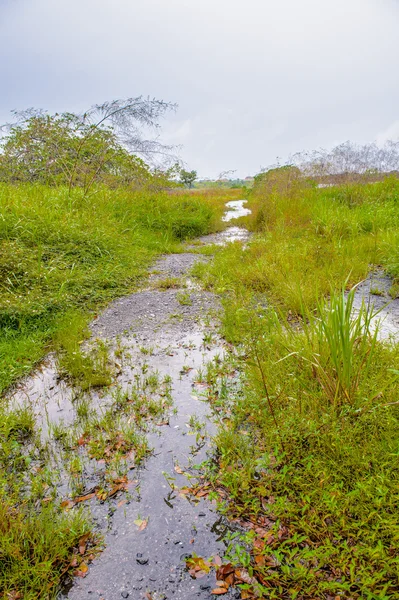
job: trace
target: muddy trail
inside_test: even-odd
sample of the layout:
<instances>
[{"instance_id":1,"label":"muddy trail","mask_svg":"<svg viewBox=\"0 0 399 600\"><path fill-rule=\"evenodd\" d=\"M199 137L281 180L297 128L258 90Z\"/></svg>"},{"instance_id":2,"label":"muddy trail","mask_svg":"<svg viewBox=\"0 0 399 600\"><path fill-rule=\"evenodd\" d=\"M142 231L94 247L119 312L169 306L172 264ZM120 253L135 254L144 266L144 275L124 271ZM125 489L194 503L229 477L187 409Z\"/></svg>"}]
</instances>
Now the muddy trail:
<instances>
[{"instance_id":1,"label":"muddy trail","mask_svg":"<svg viewBox=\"0 0 399 600\"><path fill-rule=\"evenodd\" d=\"M160 600L169 599L214 598L211 592L216 583L215 570L196 580L187 572L186 559L194 554L201 557L223 556L229 528L217 512L213 503L200 497L192 499L180 489L201 484L198 467L207 457L210 447L210 437L217 427L217 417L211 416L206 397L206 372L212 362L223 355L223 343L216 331L219 302L215 295L198 289L189 277L189 271L196 262L211 258L189 251L194 247L248 240L250 234L240 227L229 227L220 233L199 238L185 253L163 256L154 266L145 289L115 301L91 325L93 338L106 341L118 370L110 390L85 393L83 397L97 413L106 411L116 393L126 393L144 377L155 377L155 387L166 381L170 392L170 402L162 417L157 417L144 428L150 451L138 468L132 461L120 493L111 495L100 502L96 493L105 477L100 462L86 459L80 473L79 497L88 498L83 504L89 507L97 530L104 538L104 549L91 564L85 577L74 579L58 598L73 600L92 599L114 600L124 598ZM81 394L58 377L56 357L50 356L35 375L22 382L13 395L13 402L21 405L28 400L34 407L37 421L43 436L49 439L58 426L73 428L82 399ZM53 459L60 472L58 494L69 499L76 494L63 467L59 465L56 447ZM224 220L228 221L248 213L243 201L229 202ZM240 592L231 588L224 598L240 598ZM173 288L164 287L165 282L173 281ZM153 394L163 395L159 388Z\"/></svg>"},{"instance_id":2,"label":"muddy trail","mask_svg":"<svg viewBox=\"0 0 399 600\"><path fill-rule=\"evenodd\" d=\"M104 549L90 564L85 576L73 578L59 596L59 600L103 599L168 600L211 599L216 585L215 568L195 580L187 570L186 559L190 557L223 557L233 527L217 511L214 503L201 493L202 480L200 466L212 452L211 440L218 427L218 411L212 412L207 397L207 373L224 353L226 344L217 334L219 303L218 296L200 289L190 277L190 270L197 261L207 262L212 258L192 251L202 246L221 245L238 241L245 245L251 235L246 229L229 225L224 231L200 238L187 245L186 252L164 256L156 262L144 289L113 302L91 325L92 340L102 340L107 344L114 367L112 385L102 390L81 393L59 377L56 357L51 355L38 371L19 385L13 393L13 402L19 405L29 402L34 407L37 423L42 435L52 446L53 467L59 470L58 495L70 499L79 496L82 505L90 509L96 530L104 539ZM66 469L60 448L53 440L62 438L60 428L79 431L77 423L88 406L95 414L109 414L110 407L117 410L133 397L146 399L148 409L154 396L159 404L151 419L146 414L140 427L148 447L138 467L136 457L127 455L111 483L107 461L87 456L84 435L71 449L80 459L78 483L76 471ZM399 328L399 300L387 304L389 281L383 274L375 273L356 289L355 309L363 300L374 303L381 311L378 316L385 323L380 332L381 337L397 337ZM249 213L242 200L227 203L226 222ZM240 590L230 587L223 598L241 598ZM195 497L187 493L188 486L200 491ZM108 492L103 492L108 481Z\"/></svg>"}]
</instances>

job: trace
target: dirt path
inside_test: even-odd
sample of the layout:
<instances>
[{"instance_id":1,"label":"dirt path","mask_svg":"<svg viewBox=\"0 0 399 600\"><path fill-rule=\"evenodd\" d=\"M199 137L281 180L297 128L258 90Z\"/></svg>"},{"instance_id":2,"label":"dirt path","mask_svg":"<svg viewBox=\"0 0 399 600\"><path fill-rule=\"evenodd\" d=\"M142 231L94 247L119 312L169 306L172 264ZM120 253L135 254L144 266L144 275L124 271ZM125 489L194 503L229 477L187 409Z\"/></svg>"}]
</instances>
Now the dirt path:
<instances>
[{"instance_id":1,"label":"dirt path","mask_svg":"<svg viewBox=\"0 0 399 600\"><path fill-rule=\"evenodd\" d=\"M135 365L145 362L149 368L171 377L174 414L170 415L169 423L148 436L154 452L137 475L139 491L135 498L113 511L111 518L93 504L99 527L104 529L104 517L108 522L105 537L106 549L92 565L87 578L75 581L67 597L71 600L87 598L102 598L106 600L121 598L150 598L154 600L170 598L185 600L192 598L212 598L210 592L215 583L214 573L195 581L187 573L184 559L193 553L206 557L224 553L223 534L226 527L210 502L204 501L194 504L178 493L178 487L188 486L187 477L180 472L197 473L193 467L205 459L209 448L209 435L214 429L207 405L200 397L204 387L198 382L199 374L216 355L223 353L223 346L216 336L210 315L219 309L218 300L212 293L183 288L164 291L145 290L116 301L97 319L92 328L95 335L110 339L122 336L124 347L128 347ZM188 272L194 263L208 259L200 255L188 253L165 256L154 265L155 274L150 279L150 285L167 277L181 277L183 286ZM228 230L202 239L202 243L226 243L232 232ZM133 375L128 367L119 375L119 384L127 385ZM135 523L136 519L148 519L148 526L140 532ZM241 597L238 592L232 591L224 597L230 598ZM241 230L240 234L244 239L247 233ZM184 293L183 304L180 297Z\"/></svg>"},{"instance_id":2,"label":"dirt path","mask_svg":"<svg viewBox=\"0 0 399 600\"><path fill-rule=\"evenodd\" d=\"M211 260L204 255L188 252L162 257L154 266L147 288L113 302L92 324L93 337L104 339L114 348L124 347L115 383L122 391L130 388L138 373L158 373L160 379L170 377L173 405L169 416L150 429L147 436L153 451L140 468L131 470L129 492L101 502L94 496L88 503L98 531L105 536L105 549L93 562L86 577L72 580L70 589L59 597L67 600L131 598L135 600L189 600L193 598L211 599L215 580L214 572L197 580L191 578L186 569L185 559L193 554L206 558L224 553L229 529L210 501L203 499L194 504L178 489L196 483L198 471L195 467L205 460L210 449L210 439L217 425L204 398L206 387L202 382L208 363L224 353L223 342L216 334L217 313L220 308L218 298L213 294L197 289L189 277L189 271L196 262ZM50 357L40 370L21 384L14 395L15 401L21 403L27 398L34 405L39 425L45 437L55 423L72 424L76 416L76 390L58 379L54 357ZM200 238L192 247L248 240L249 234L245 229L233 226L220 233ZM97 485L100 473L97 465L85 465L85 493ZM225 221L247 214L243 201L229 202ZM91 393L91 400L99 412L110 404L110 392ZM357 300L370 295L371 284L365 282L358 290ZM68 484L61 475L59 493L66 496L69 492ZM230 589L224 598L240 598L238 590ZM386 292L389 281L381 275L378 284ZM167 280L178 287L163 289ZM143 530L136 524L142 521L148 523ZM386 299L376 296L375 300L382 303Z\"/></svg>"}]
</instances>

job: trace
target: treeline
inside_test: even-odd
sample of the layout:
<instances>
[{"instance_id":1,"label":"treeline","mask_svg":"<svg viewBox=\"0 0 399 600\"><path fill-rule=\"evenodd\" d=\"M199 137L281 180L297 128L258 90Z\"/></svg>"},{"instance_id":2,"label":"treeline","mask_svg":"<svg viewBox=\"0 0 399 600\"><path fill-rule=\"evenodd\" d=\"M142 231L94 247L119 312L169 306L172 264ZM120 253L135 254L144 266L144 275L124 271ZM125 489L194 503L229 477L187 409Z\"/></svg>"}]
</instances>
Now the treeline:
<instances>
[{"instance_id":1,"label":"treeline","mask_svg":"<svg viewBox=\"0 0 399 600\"><path fill-rule=\"evenodd\" d=\"M348 141L329 150L321 149L309 152L299 152L291 156L284 165L274 165L264 170L255 177L255 186L267 188L268 193L273 190L278 193L286 193L288 189L296 188L298 184L311 187L357 183L371 183L382 181L388 177L399 177L399 142L388 141L380 147L375 143L360 145Z\"/></svg>"},{"instance_id":2,"label":"treeline","mask_svg":"<svg viewBox=\"0 0 399 600\"><path fill-rule=\"evenodd\" d=\"M145 186L162 187L173 185L172 179L176 169L174 165L173 147L162 144L158 139L159 121L168 112L176 108L172 103L141 97L118 100L94 105L82 114L67 112L51 114L42 110L29 109L21 112L14 111L14 122L2 126L3 136L0 141L0 181L10 183L27 183L57 186L80 187L86 195L96 184L104 184L110 187L129 186L135 189Z\"/></svg>"}]
</instances>

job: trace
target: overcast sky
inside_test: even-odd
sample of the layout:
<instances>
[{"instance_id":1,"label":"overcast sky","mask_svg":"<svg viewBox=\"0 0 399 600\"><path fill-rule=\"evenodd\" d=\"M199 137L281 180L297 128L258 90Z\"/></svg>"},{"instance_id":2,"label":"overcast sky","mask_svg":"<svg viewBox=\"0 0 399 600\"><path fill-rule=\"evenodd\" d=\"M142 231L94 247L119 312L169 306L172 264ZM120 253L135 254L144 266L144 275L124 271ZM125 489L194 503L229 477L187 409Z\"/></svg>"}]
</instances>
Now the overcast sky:
<instances>
[{"instance_id":1,"label":"overcast sky","mask_svg":"<svg viewBox=\"0 0 399 600\"><path fill-rule=\"evenodd\" d=\"M181 156L189 168L197 169L201 176L216 176L222 171L234 168L239 176L247 176L295 151L331 146L349 139L360 142L399 138L399 0L0 0L0 121L9 121L9 110L29 107L81 111L94 103L143 94L179 103L178 111L163 122L163 138L167 143L182 144Z\"/></svg>"}]
</instances>

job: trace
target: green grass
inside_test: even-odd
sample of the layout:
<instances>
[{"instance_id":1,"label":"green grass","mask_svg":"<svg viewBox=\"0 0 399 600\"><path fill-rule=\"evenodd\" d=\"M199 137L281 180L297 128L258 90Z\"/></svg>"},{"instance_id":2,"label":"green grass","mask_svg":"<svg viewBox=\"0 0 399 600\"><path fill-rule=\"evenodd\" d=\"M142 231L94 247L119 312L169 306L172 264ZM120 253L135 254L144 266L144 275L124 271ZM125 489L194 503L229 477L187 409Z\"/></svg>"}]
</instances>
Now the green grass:
<instances>
[{"instance_id":1,"label":"green grass","mask_svg":"<svg viewBox=\"0 0 399 600\"><path fill-rule=\"evenodd\" d=\"M157 254L180 250L180 241L213 231L217 228L224 201L223 192L177 193L99 189L86 199L80 190L74 190L71 197L65 188L49 188L37 186L15 186L0 184L0 391L6 388L19 377L29 372L34 364L55 344L64 354L63 365L76 372L82 359L73 359L77 351L76 345L82 338L89 318L110 300L134 290ZM77 375L82 379L89 371L87 363Z\"/></svg>"},{"instance_id":2,"label":"green grass","mask_svg":"<svg viewBox=\"0 0 399 600\"><path fill-rule=\"evenodd\" d=\"M5 599L12 598L23 598L27 600L54 598L59 588L59 583L63 574L70 570L74 551L77 547L81 538L90 532L91 527L87 514L80 510L69 513L64 511L55 496L54 475L48 463L49 458L46 446L35 431L35 420L31 409L27 407L10 412L0 407L0 596ZM85 559L84 551L75 566Z\"/></svg>"},{"instance_id":3,"label":"green grass","mask_svg":"<svg viewBox=\"0 0 399 600\"><path fill-rule=\"evenodd\" d=\"M227 553L234 564L244 567L258 580L258 597L270 598L391 600L399 596L399 480L398 443L399 435L398 372L399 347L393 343L378 341L370 307L352 312L353 293L344 293L376 267L383 267L394 279L398 277L397 252L399 237L399 181L390 180L376 184L317 189L307 186L279 193L255 188L250 200L254 213L245 220L255 233L254 241L243 251L238 243L218 250L212 264L196 266L194 271L206 287L221 292L224 304L222 332L237 348L224 367L211 371L209 399L224 421L215 439L216 462L210 465L209 477L223 500L223 509L247 528L250 534L232 539ZM227 374L238 368L242 379L235 394Z\"/></svg>"},{"instance_id":4,"label":"green grass","mask_svg":"<svg viewBox=\"0 0 399 600\"><path fill-rule=\"evenodd\" d=\"M99 189L87 198L76 188L69 196L67 189L0 184L0 393L28 372L50 350L54 350L59 375L69 378L76 387L72 405L73 423L49 423L49 439L44 441L28 398L26 408L11 408L5 394L0 404L0 597L6 600L54 600L66 575L84 574L96 551L90 514L74 505L74 498L87 490L88 464L100 459L106 466L96 470L100 475L94 496L103 501L127 489L129 468L139 463L148 453L147 422L161 417L171 407L170 382L144 370L135 376L135 383L128 392L114 387L112 401L102 414L93 406L90 388L114 384L116 364L106 343L98 340L89 341L88 324L109 301L136 289L147 275L149 266L160 253L181 252L183 240L214 231L223 226L220 221L224 203L238 192L158 192ZM119 343L113 356L123 362L130 359ZM60 482L66 485L71 499L60 499Z\"/></svg>"}]
</instances>

